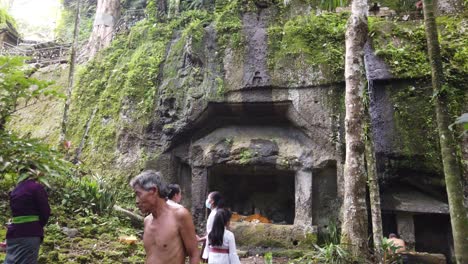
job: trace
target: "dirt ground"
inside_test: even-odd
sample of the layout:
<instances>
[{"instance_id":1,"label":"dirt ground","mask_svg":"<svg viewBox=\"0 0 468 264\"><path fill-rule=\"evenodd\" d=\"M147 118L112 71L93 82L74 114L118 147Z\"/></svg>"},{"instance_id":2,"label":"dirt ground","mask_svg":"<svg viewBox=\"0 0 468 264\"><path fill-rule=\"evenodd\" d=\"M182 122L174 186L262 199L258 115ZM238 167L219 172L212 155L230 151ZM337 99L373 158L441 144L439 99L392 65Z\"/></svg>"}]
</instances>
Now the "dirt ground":
<instances>
[{"instance_id":1,"label":"dirt ground","mask_svg":"<svg viewBox=\"0 0 468 264\"><path fill-rule=\"evenodd\" d=\"M252 256L243 258L240 259L242 264L265 264L264 260L262 256ZM275 264L286 264L288 263L288 259L283 257L274 257L272 263Z\"/></svg>"}]
</instances>

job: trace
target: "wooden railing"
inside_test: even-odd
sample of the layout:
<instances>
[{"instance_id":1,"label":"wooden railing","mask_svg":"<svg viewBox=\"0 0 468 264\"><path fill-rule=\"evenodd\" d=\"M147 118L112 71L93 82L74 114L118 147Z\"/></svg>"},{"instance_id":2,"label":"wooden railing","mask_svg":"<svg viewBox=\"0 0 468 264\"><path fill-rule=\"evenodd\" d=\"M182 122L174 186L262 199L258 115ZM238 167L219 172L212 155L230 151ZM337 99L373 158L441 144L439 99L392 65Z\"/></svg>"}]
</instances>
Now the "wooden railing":
<instances>
[{"instance_id":1,"label":"wooden railing","mask_svg":"<svg viewBox=\"0 0 468 264\"><path fill-rule=\"evenodd\" d=\"M72 43L39 43L27 45L24 44L20 45L12 45L4 41L0 47L0 55L19 56L24 56L29 57L27 63L51 64L54 63L65 63L69 60ZM127 10L121 17L114 26L114 30L109 33L115 37L120 32L126 31L136 24L139 21L147 17L144 9L134 9L132 10ZM85 43L80 43L79 47L83 47ZM45 46L47 47L40 47Z\"/></svg>"},{"instance_id":2,"label":"wooden railing","mask_svg":"<svg viewBox=\"0 0 468 264\"><path fill-rule=\"evenodd\" d=\"M21 56L30 57L27 61L29 63L34 63L49 64L54 63L65 62L68 60L69 54L71 48L71 44L67 43L63 44L59 44L51 43L49 47L40 48L36 48L36 46L40 46L40 44L32 45L25 45L15 46L4 42L0 50L0 55Z\"/></svg>"}]
</instances>

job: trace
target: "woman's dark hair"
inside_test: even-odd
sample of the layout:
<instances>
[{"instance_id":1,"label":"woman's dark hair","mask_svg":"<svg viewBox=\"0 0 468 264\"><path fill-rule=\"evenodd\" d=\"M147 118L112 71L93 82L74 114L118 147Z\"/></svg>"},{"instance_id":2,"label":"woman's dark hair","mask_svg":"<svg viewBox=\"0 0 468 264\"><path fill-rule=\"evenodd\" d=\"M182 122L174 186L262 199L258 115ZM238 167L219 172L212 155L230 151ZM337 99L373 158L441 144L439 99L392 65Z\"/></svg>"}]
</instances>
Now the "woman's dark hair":
<instances>
[{"instance_id":1,"label":"woman's dark hair","mask_svg":"<svg viewBox=\"0 0 468 264\"><path fill-rule=\"evenodd\" d=\"M169 184L168 187L169 190L168 199L172 199L175 195L180 193L181 190L179 185L177 184Z\"/></svg>"},{"instance_id":2,"label":"woman's dark hair","mask_svg":"<svg viewBox=\"0 0 468 264\"><path fill-rule=\"evenodd\" d=\"M217 208L223 208L224 206L224 200L220 192L216 191L215 191L211 193L210 196L213 201L214 206Z\"/></svg>"},{"instance_id":3,"label":"woman's dark hair","mask_svg":"<svg viewBox=\"0 0 468 264\"><path fill-rule=\"evenodd\" d=\"M209 245L214 246L222 246L225 228L231 217L232 213L227 209L218 209L217 211L214 219L212 228L208 236L209 241Z\"/></svg>"}]
</instances>

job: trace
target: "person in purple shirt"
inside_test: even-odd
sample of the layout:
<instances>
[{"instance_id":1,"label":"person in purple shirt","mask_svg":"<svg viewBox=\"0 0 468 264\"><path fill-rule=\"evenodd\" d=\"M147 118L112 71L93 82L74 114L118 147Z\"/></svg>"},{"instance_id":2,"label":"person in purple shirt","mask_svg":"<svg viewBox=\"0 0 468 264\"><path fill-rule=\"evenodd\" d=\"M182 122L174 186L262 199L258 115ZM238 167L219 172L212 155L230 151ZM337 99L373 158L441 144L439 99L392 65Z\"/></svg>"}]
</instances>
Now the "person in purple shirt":
<instances>
[{"instance_id":1,"label":"person in purple shirt","mask_svg":"<svg viewBox=\"0 0 468 264\"><path fill-rule=\"evenodd\" d=\"M12 213L12 220L8 227L6 238L7 249L6 258L4 264L36 264L38 258L39 248L44 236L44 226L46 225L50 215L50 209L48 201L48 196L44 187L35 180L35 176L34 169L31 165L31 169L25 169L19 173L29 173L31 176L18 184L10 194L10 206Z\"/></svg>"}]
</instances>

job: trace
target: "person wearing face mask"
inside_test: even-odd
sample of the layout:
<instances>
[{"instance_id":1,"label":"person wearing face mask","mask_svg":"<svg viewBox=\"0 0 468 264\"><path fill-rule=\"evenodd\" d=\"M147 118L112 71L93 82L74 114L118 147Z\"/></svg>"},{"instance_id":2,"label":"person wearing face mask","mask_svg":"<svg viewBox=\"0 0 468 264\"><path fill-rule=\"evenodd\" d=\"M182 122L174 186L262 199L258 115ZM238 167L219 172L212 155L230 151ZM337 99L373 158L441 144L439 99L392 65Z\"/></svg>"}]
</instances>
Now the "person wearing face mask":
<instances>
[{"instance_id":1,"label":"person wearing face mask","mask_svg":"<svg viewBox=\"0 0 468 264\"><path fill-rule=\"evenodd\" d=\"M202 257L202 259L206 262L208 258L208 247L206 247L206 242L208 235L210 232L213 226L214 219L218 208L223 208L224 204L224 201L220 192L216 191L209 193L205 203L206 208L211 210L211 211L208 217L206 227L206 234L202 237L198 237L197 235L197 240L200 242L204 242L204 247Z\"/></svg>"}]
</instances>

